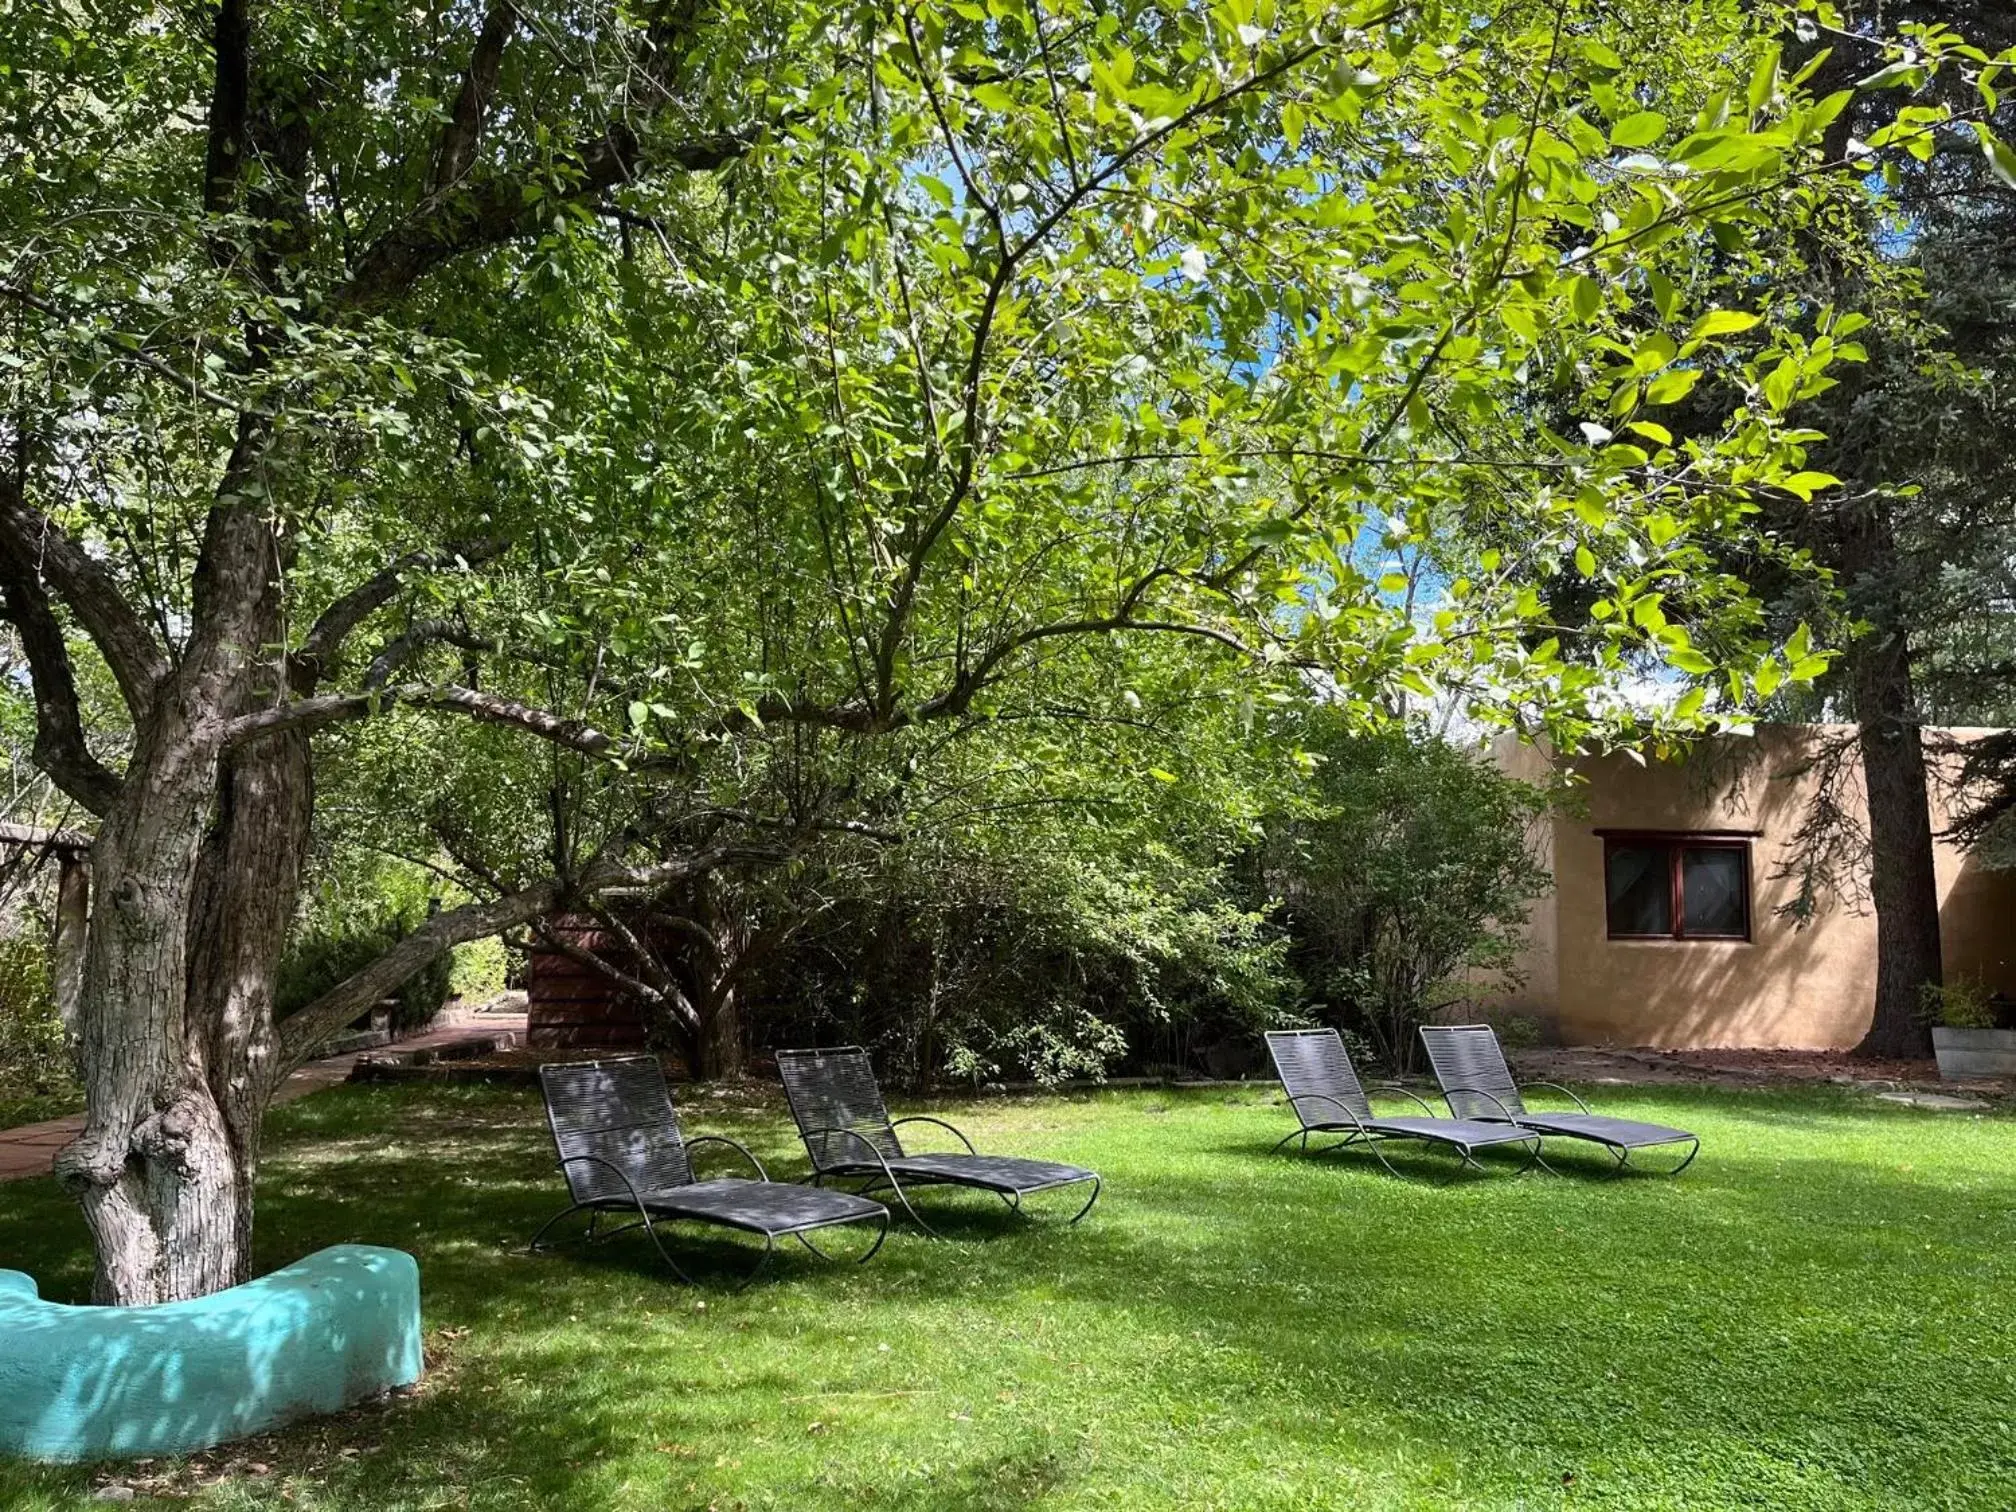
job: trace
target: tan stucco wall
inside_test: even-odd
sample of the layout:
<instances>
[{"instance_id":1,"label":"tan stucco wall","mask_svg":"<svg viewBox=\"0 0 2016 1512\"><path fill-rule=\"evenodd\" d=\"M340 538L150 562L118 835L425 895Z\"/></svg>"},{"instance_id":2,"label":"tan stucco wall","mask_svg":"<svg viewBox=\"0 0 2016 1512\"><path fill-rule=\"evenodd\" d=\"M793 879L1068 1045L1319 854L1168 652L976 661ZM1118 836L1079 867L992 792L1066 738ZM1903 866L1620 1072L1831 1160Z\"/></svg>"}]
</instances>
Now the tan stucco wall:
<instances>
[{"instance_id":1,"label":"tan stucco wall","mask_svg":"<svg viewBox=\"0 0 2016 1512\"><path fill-rule=\"evenodd\" d=\"M1684 763L1641 765L1624 755L1574 762L1580 786L1551 823L1555 893L1535 906L1523 960L1526 984L1497 998L1505 1006L1551 1019L1567 1043L1694 1047L1846 1048L1868 1028L1875 968L1875 921L1865 899L1828 898L1804 928L1777 912L1797 894L1797 880L1780 875L1820 779L1806 766L1827 735L1847 732L1799 726L1765 726L1755 736L1710 741ZM1752 931L1751 941L1612 941L1606 935L1602 829L1756 831L1751 843ZM1947 975L1977 977L2016 996L2016 873L1989 871L1942 842L1936 855ZM1546 755L1504 742L1494 754L1501 766L1523 777L1547 766ZM1859 815L1863 802L1852 756L1844 802ZM1935 784L1934 825L1944 821Z\"/></svg>"}]
</instances>

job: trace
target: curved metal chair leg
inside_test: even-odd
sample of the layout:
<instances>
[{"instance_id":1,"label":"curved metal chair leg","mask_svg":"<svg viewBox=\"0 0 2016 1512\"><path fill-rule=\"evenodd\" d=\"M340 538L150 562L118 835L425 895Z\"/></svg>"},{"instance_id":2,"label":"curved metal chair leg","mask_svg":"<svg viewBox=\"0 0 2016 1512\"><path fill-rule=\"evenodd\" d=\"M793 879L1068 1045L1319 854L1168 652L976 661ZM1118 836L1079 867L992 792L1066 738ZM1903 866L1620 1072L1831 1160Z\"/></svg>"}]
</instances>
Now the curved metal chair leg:
<instances>
[{"instance_id":1,"label":"curved metal chair leg","mask_svg":"<svg viewBox=\"0 0 2016 1512\"><path fill-rule=\"evenodd\" d=\"M765 1249L754 1267L733 1286L732 1291L739 1292L745 1290L761 1276L770 1263L777 1250L775 1236L766 1232L764 1236L765 1240Z\"/></svg>"},{"instance_id":2,"label":"curved metal chair leg","mask_svg":"<svg viewBox=\"0 0 2016 1512\"><path fill-rule=\"evenodd\" d=\"M1074 1226L1089 1213L1098 1200L1103 1188L1103 1180L1095 1174L1092 1180L1092 1194L1073 1218L1069 1222L1069 1226Z\"/></svg>"},{"instance_id":3,"label":"curved metal chair leg","mask_svg":"<svg viewBox=\"0 0 2016 1512\"><path fill-rule=\"evenodd\" d=\"M538 1253L547 1232L560 1221L582 1210L582 1203L572 1203L548 1219L535 1234L527 1246L527 1253ZM592 1240L594 1233L594 1221L597 1214L591 1209L591 1218L587 1238Z\"/></svg>"},{"instance_id":4,"label":"curved metal chair leg","mask_svg":"<svg viewBox=\"0 0 2016 1512\"><path fill-rule=\"evenodd\" d=\"M1270 1155L1277 1152L1285 1145L1293 1141L1300 1140L1300 1152L1307 1154L1310 1131L1305 1128L1288 1133L1276 1142L1269 1150Z\"/></svg>"},{"instance_id":5,"label":"curved metal chair leg","mask_svg":"<svg viewBox=\"0 0 2016 1512\"><path fill-rule=\"evenodd\" d=\"M1514 1174L1522 1176L1529 1173L1537 1166L1542 1166L1542 1140L1538 1135L1534 1135L1530 1142L1527 1159Z\"/></svg>"},{"instance_id":6,"label":"curved metal chair leg","mask_svg":"<svg viewBox=\"0 0 2016 1512\"><path fill-rule=\"evenodd\" d=\"M1540 1142L1540 1153L1535 1156L1535 1163L1551 1175L1564 1176L1568 1174L1549 1162L1545 1157L1544 1135Z\"/></svg>"},{"instance_id":7,"label":"curved metal chair leg","mask_svg":"<svg viewBox=\"0 0 2016 1512\"><path fill-rule=\"evenodd\" d=\"M1396 1179L1404 1179L1402 1173L1394 1167L1384 1154L1381 1146L1385 1141L1376 1137L1362 1141L1369 1146L1375 1157L1388 1173ZM1346 1140L1347 1144L1354 1142Z\"/></svg>"},{"instance_id":8,"label":"curved metal chair leg","mask_svg":"<svg viewBox=\"0 0 2016 1512\"><path fill-rule=\"evenodd\" d=\"M665 1264L673 1273L679 1282L684 1285L694 1285L692 1279L675 1261L660 1238L655 1225L647 1212L643 1218L643 1227Z\"/></svg>"},{"instance_id":9,"label":"curved metal chair leg","mask_svg":"<svg viewBox=\"0 0 2016 1512\"><path fill-rule=\"evenodd\" d=\"M1692 1137L1688 1154L1669 1171L1650 1170L1631 1163L1631 1150L1627 1147L1619 1160L1617 1169L1620 1174L1628 1168L1631 1174L1661 1175L1669 1177L1677 1176L1691 1164L1699 1152L1700 1142L1699 1137Z\"/></svg>"},{"instance_id":10,"label":"curved metal chair leg","mask_svg":"<svg viewBox=\"0 0 2016 1512\"><path fill-rule=\"evenodd\" d=\"M936 1241L944 1238L917 1212L900 1182L892 1178L886 1184L906 1213L928 1236ZM862 1189L862 1195L875 1188L886 1183L875 1183Z\"/></svg>"},{"instance_id":11,"label":"curved metal chair leg","mask_svg":"<svg viewBox=\"0 0 2016 1512\"><path fill-rule=\"evenodd\" d=\"M1436 1184L1442 1188L1451 1185L1460 1177L1483 1169L1475 1159L1471 1147L1460 1144L1451 1144L1447 1147L1455 1151L1457 1159L1453 1166Z\"/></svg>"},{"instance_id":12,"label":"curved metal chair leg","mask_svg":"<svg viewBox=\"0 0 2016 1512\"><path fill-rule=\"evenodd\" d=\"M875 1241L865 1253L853 1260L855 1264L864 1264L878 1252L888 1235L890 1228L890 1219L885 1210L879 1222ZM833 1264L836 1258L820 1248L803 1231L793 1235L802 1246L819 1258ZM834 1224L830 1227L841 1227L846 1225Z\"/></svg>"}]
</instances>

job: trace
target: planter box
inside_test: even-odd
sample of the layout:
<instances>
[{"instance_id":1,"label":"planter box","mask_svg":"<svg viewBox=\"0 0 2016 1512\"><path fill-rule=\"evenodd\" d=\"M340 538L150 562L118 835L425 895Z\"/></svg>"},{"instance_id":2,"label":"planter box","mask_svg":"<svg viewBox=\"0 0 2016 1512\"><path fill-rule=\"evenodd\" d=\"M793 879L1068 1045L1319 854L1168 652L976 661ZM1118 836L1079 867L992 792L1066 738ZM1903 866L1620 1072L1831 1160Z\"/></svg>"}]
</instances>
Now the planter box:
<instances>
[{"instance_id":1,"label":"planter box","mask_svg":"<svg viewBox=\"0 0 2016 1512\"><path fill-rule=\"evenodd\" d=\"M1949 1080L1972 1079L2016 1078L2016 1030L1991 1028L1957 1028L1938 1026L1931 1031L1940 1076Z\"/></svg>"}]
</instances>

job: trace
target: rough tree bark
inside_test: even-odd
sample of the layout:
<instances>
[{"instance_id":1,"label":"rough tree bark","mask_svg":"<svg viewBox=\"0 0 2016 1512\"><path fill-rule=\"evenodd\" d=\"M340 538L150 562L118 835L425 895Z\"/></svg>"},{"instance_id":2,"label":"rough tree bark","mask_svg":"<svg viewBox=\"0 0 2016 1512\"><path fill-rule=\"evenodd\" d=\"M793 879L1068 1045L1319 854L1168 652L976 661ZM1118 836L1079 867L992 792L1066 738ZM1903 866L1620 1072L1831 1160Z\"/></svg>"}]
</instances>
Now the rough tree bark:
<instances>
[{"instance_id":1,"label":"rough tree bark","mask_svg":"<svg viewBox=\"0 0 2016 1512\"><path fill-rule=\"evenodd\" d=\"M1906 1058L1930 1054L1922 993L1943 981L1941 930L1927 770L1912 681L1911 653L1907 633L1897 616L1881 613L1883 575L1894 570L1895 540L1879 501L1843 523L1841 557L1852 595L1860 587L1876 627L1847 651L1848 671L1855 707L1867 805L1871 899L1877 919L1877 969L1871 1027L1854 1052L1865 1057Z\"/></svg>"}]
</instances>

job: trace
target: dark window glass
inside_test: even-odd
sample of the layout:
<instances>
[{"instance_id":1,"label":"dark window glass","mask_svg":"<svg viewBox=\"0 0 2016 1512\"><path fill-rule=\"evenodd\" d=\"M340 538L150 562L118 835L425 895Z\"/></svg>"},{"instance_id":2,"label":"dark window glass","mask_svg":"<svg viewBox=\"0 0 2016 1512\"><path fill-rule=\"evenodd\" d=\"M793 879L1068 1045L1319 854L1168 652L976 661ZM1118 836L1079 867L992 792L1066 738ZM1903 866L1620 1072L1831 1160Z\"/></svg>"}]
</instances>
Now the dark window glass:
<instances>
[{"instance_id":1,"label":"dark window glass","mask_svg":"<svg viewBox=\"0 0 2016 1512\"><path fill-rule=\"evenodd\" d=\"M1670 849L1665 846L1614 843L1608 847L1608 929L1612 935L1671 935L1672 915Z\"/></svg>"},{"instance_id":2,"label":"dark window glass","mask_svg":"<svg viewBox=\"0 0 2016 1512\"><path fill-rule=\"evenodd\" d=\"M1605 837L1607 930L1613 938L1653 937L1749 940L1750 936L1748 844L1677 834L1670 837L1626 834Z\"/></svg>"},{"instance_id":3,"label":"dark window glass","mask_svg":"<svg viewBox=\"0 0 2016 1512\"><path fill-rule=\"evenodd\" d=\"M1689 847L1682 847L1681 884L1683 903L1683 934L1703 936L1744 937L1747 920L1744 853L1733 846Z\"/></svg>"}]
</instances>

